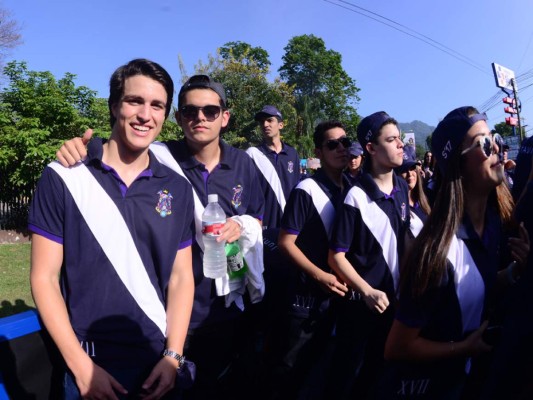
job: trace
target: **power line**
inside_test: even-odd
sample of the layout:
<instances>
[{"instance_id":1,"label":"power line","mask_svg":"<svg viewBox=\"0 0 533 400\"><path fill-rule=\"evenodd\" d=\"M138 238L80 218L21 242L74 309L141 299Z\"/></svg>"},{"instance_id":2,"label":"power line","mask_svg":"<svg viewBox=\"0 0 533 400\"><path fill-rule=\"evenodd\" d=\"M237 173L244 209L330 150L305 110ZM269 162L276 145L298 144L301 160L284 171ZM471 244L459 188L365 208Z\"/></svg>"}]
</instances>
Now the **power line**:
<instances>
[{"instance_id":1,"label":"power line","mask_svg":"<svg viewBox=\"0 0 533 400\"><path fill-rule=\"evenodd\" d=\"M492 75L478 63L464 55L450 48L435 40L393 20L371 11L358 6L352 3L342 0L338 0L339 2L350 5L350 6L365 11L361 12L355 9L348 7L342 5L330 0L324 0L324 1L373 20L405 34L425 43L435 48L440 51L445 53L458 60L473 67L486 74ZM378 18L371 16L374 15ZM414 33L409 33L408 31L412 32ZM387 21L392 23L385 22Z\"/></svg>"}]
</instances>

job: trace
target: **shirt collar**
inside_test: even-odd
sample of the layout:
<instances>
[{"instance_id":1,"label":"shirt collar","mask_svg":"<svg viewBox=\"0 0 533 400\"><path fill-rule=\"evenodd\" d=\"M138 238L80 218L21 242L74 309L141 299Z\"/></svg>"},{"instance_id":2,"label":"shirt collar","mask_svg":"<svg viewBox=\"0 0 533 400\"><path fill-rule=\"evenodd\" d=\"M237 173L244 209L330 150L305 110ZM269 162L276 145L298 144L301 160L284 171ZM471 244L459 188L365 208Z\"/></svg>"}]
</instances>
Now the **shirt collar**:
<instances>
[{"instance_id":1,"label":"shirt collar","mask_svg":"<svg viewBox=\"0 0 533 400\"><path fill-rule=\"evenodd\" d=\"M165 142L182 168L189 170L203 166L192 154L189 149L186 139L181 139L183 140ZM232 148L220 138L219 145L221 149L221 157L219 166L231 169L233 165L234 159L229 153L231 152Z\"/></svg>"},{"instance_id":2,"label":"shirt collar","mask_svg":"<svg viewBox=\"0 0 533 400\"><path fill-rule=\"evenodd\" d=\"M264 153L273 153L275 154L286 153L286 146L284 142L282 140L281 143L282 147L279 153L277 153L273 150L268 147L266 143L266 142L263 141L261 145L258 147L262 148Z\"/></svg>"},{"instance_id":3,"label":"shirt collar","mask_svg":"<svg viewBox=\"0 0 533 400\"><path fill-rule=\"evenodd\" d=\"M390 198L394 199L395 194L399 192L400 189L397 176L394 174L392 174L393 184L393 188L391 194L386 194L381 191L374 180L369 172L363 171L358 182L358 183L365 191L370 198L375 201L381 198L389 199Z\"/></svg>"},{"instance_id":4,"label":"shirt collar","mask_svg":"<svg viewBox=\"0 0 533 400\"><path fill-rule=\"evenodd\" d=\"M107 140L98 137L94 137L89 143L87 147L88 153L86 161L84 163L87 165L97 163L97 165L103 166L105 165L104 169L108 171L111 167L104 164L102 160L103 156L103 145ZM162 177L168 175L168 172L157 159L151 151L149 151L149 164L147 169L140 174L140 176L153 176Z\"/></svg>"}]
</instances>

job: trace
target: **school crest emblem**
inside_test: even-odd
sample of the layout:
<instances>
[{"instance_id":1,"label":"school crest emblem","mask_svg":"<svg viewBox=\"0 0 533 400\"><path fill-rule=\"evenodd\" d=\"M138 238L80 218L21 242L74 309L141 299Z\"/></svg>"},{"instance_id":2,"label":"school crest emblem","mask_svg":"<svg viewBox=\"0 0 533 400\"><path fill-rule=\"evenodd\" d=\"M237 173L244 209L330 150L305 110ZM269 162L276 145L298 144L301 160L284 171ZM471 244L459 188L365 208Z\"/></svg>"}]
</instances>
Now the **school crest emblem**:
<instances>
[{"instance_id":1,"label":"school crest emblem","mask_svg":"<svg viewBox=\"0 0 533 400\"><path fill-rule=\"evenodd\" d=\"M288 171L289 173L293 173L294 169L294 165L293 161L288 161Z\"/></svg>"},{"instance_id":2,"label":"school crest emblem","mask_svg":"<svg viewBox=\"0 0 533 400\"><path fill-rule=\"evenodd\" d=\"M231 202L233 207L236 209L241 205L241 200L243 188L240 184L233 188L233 195L232 200Z\"/></svg>"},{"instance_id":3,"label":"school crest emblem","mask_svg":"<svg viewBox=\"0 0 533 400\"><path fill-rule=\"evenodd\" d=\"M163 219L167 216L172 214L172 206L171 202L173 198L173 197L166 188L165 190L161 190L156 194L160 195L156 206L155 209L159 214Z\"/></svg>"}]
</instances>

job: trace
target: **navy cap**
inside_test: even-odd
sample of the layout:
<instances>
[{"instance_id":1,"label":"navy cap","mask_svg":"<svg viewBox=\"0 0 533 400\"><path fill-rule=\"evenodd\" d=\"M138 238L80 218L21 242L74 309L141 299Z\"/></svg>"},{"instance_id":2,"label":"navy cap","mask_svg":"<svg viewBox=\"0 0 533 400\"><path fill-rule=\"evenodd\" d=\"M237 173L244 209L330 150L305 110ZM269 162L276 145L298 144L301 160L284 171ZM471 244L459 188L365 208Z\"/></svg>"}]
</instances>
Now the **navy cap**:
<instances>
[{"instance_id":1,"label":"navy cap","mask_svg":"<svg viewBox=\"0 0 533 400\"><path fill-rule=\"evenodd\" d=\"M351 156L355 156L356 157L361 156L364 152L359 142L353 142L353 143L350 147L349 152Z\"/></svg>"},{"instance_id":2,"label":"navy cap","mask_svg":"<svg viewBox=\"0 0 533 400\"><path fill-rule=\"evenodd\" d=\"M401 166L395 168L395 173L400 174L409 171L413 166L417 165L421 165L421 162L416 159L416 151L414 147L412 146L404 146L404 149L403 162Z\"/></svg>"},{"instance_id":3,"label":"navy cap","mask_svg":"<svg viewBox=\"0 0 533 400\"><path fill-rule=\"evenodd\" d=\"M372 114L362 119L357 128L357 134L358 140L361 145L363 149L366 148L366 144L376 138L383 123L391 118L386 112L382 111Z\"/></svg>"},{"instance_id":4,"label":"navy cap","mask_svg":"<svg viewBox=\"0 0 533 400\"><path fill-rule=\"evenodd\" d=\"M278 118L281 122L283 120L281 112L274 106L272 105L265 105L262 109L262 110L255 114L255 118L254 116L255 121L260 121L266 118L274 116Z\"/></svg>"},{"instance_id":5,"label":"navy cap","mask_svg":"<svg viewBox=\"0 0 533 400\"><path fill-rule=\"evenodd\" d=\"M485 113L481 114L474 114L468 117L468 111L473 109L473 107L466 106L455 109L446 115L442 121L440 121L432 135L431 149L440 170L444 176L448 166L449 161L452 155L460 146L468 130L477 122L481 120L486 121L487 117Z\"/></svg>"},{"instance_id":6,"label":"navy cap","mask_svg":"<svg viewBox=\"0 0 533 400\"><path fill-rule=\"evenodd\" d=\"M217 93L223 103L225 108L227 100L226 97L225 90L222 84L216 82L206 75L195 75L190 77L181 88L178 97L180 102L183 94L190 90L196 89L200 89L205 88L210 89Z\"/></svg>"}]
</instances>

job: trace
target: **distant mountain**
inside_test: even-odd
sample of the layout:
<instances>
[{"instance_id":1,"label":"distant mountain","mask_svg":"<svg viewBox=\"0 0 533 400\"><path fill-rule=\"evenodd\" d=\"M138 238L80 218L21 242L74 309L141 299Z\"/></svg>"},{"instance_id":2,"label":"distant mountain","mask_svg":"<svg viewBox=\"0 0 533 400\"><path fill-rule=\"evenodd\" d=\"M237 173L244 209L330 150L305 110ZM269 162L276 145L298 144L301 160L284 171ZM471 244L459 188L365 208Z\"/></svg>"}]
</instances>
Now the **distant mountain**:
<instances>
[{"instance_id":1,"label":"distant mountain","mask_svg":"<svg viewBox=\"0 0 533 400\"><path fill-rule=\"evenodd\" d=\"M415 143L426 149L426 138L434 131L435 127L428 125L421 121L415 120L409 123L404 123L400 122L399 126L402 132L415 132Z\"/></svg>"}]
</instances>

